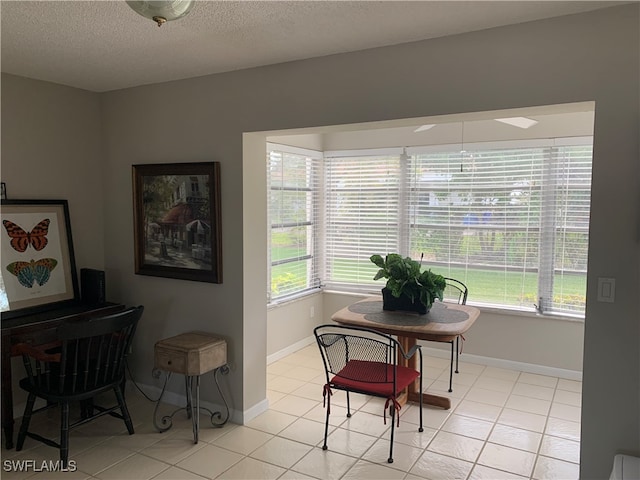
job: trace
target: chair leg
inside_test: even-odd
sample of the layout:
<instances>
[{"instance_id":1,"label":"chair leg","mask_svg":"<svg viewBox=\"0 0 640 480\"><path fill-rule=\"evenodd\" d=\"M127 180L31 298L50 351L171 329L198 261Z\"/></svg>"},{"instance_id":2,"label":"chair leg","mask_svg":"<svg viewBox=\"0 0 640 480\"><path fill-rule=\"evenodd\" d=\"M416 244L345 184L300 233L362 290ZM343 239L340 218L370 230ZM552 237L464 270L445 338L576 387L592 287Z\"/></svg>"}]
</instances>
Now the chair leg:
<instances>
[{"instance_id":1,"label":"chair leg","mask_svg":"<svg viewBox=\"0 0 640 480\"><path fill-rule=\"evenodd\" d=\"M420 370L420 379L419 383L420 387L419 404L419 418L420 422L418 432L423 432L424 431L423 426L423 382L422 367Z\"/></svg>"},{"instance_id":2,"label":"chair leg","mask_svg":"<svg viewBox=\"0 0 640 480\"><path fill-rule=\"evenodd\" d=\"M389 454L388 463L393 463L393 453L394 433L396 420L395 418L396 412L396 408L394 402L391 402L390 410L391 412L391 428L390 445L390 449Z\"/></svg>"},{"instance_id":3,"label":"chair leg","mask_svg":"<svg viewBox=\"0 0 640 480\"><path fill-rule=\"evenodd\" d=\"M455 373L459 373L459 350L460 352L459 345L459 341L460 337L458 335L456 338L456 366Z\"/></svg>"},{"instance_id":4,"label":"chair leg","mask_svg":"<svg viewBox=\"0 0 640 480\"><path fill-rule=\"evenodd\" d=\"M61 422L60 445L60 459L62 463L62 467L66 468L68 464L69 448L69 410L70 410L68 402L61 402Z\"/></svg>"},{"instance_id":5,"label":"chair leg","mask_svg":"<svg viewBox=\"0 0 640 480\"><path fill-rule=\"evenodd\" d=\"M19 432L17 439L16 446L16 451L20 451L22 449L28 430L36 397L33 393L29 393Z\"/></svg>"},{"instance_id":6,"label":"chair leg","mask_svg":"<svg viewBox=\"0 0 640 480\"><path fill-rule=\"evenodd\" d=\"M324 433L324 443L322 449L327 451L328 447L327 443L328 431L329 419L330 411L330 407L331 406L327 405L326 410L326 417Z\"/></svg>"},{"instance_id":7,"label":"chair leg","mask_svg":"<svg viewBox=\"0 0 640 480\"><path fill-rule=\"evenodd\" d=\"M94 398L89 398L91 399L87 399L80 402L81 412L81 417L82 419L86 419L92 417L94 413Z\"/></svg>"},{"instance_id":8,"label":"chair leg","mask_svg":"<svg viewBox=\"0 0 640 480\"><path fill-rule=\"evenodd\" d=\"M351 417L350 406L350 402L349 391L346 391L347 407L347 417L349 418Z\"/></svg>"},{"instance_id":9,"label":"chair leg","mask_svg":"<svg viewBox=\"0 0 640 480\"><path fill-rule=\"evenodd\" d=\"M119 386L115 386L114 390L121 412L126 426L129 434L134 434L134 429L126 403L123 395L121 390Z\"/></svg>"},{"instance_id":10,"label":"chair leg","mask_svg":"<svg viewBox=\"0 0 640 480\"><path fill-rule=\"evenodd\" d=\"M192 418L192 390L191 377L187 375L185 375L185 390L187 402L186 409L187 414L187 418L190 419Z\"/></svg>"},{"instance_id":11,"label":"chair leg","mask_svg":"<svg viewBox=\"0 0 640 480\"><path fill-rule=\"evenodd\" d=\"M452 392L452 380L453 372L454 352L454 341L452 340L453 341L449 342L451 345L451 349L450 368L450 377L449 392Z\"/></svg>"}]
</instances>

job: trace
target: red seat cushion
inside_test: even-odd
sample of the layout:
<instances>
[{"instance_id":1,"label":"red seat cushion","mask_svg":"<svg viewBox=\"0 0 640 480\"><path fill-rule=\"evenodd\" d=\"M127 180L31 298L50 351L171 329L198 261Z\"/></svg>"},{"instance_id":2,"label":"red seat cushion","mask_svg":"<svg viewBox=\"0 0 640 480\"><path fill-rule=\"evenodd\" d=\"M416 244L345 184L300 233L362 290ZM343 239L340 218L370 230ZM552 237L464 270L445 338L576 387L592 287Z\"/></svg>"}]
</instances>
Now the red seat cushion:
<instances>
[{"instance_id":1,"label":"red seat cushion","mask_svg":"<svg viewBox=\"0 0 640 480\"><path fill-rule=\"evenodd\" d=\"M346 389L387 397L398 394L415 380L419 376L419 372L411 368L401 366L397 366L396 387L396 393L393 392L393 384L394 366L390 364L379 362L356 360L350 360L345 367L332 378L330 382L334 386Z\"/></svg>"}]
</instances>

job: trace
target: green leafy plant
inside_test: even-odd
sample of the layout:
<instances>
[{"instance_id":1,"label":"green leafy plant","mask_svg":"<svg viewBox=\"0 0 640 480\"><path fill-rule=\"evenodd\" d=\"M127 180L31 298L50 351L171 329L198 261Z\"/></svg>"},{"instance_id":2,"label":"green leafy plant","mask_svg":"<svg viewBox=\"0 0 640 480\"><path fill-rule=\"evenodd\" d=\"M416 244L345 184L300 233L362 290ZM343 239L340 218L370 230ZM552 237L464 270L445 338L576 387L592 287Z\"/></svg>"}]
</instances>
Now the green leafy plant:
<instances>
[{"instance_id":1,"label":"green leafy plant","mask_svg":"<svg viewBox=\"0 0 640 480\"><path fill-rule=\"evenodd\" d=\"M375 274L374 281L383 278L387 279L386 287L394 297L398 298L404 294L414 303L417 299L429 309L436 299L443 300L443 295L446 284L444 277L429 270L421 271L420 263L408 257L403 257L398 254L392 253L383 258L379 255L371 255L370 260L381 269Z\"/></svg>"}]
</instances>

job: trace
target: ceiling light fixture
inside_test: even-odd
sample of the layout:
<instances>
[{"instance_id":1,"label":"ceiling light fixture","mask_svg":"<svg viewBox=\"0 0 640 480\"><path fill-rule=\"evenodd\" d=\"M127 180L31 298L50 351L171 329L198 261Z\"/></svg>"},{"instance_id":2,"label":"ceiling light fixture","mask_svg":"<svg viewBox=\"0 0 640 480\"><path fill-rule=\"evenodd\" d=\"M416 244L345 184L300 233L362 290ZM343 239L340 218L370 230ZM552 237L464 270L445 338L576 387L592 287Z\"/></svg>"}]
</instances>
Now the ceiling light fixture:
<instances>
[{"instance_id":1,"label":"ceiling light fixture","mask_svg":"<svg viewBox=\"0 0 640 480\"><path fill-rule=\"evenodd\" d=\"M526 117L511 117L507 118L494 119L497 121L514 126L524 129L530 128L538 123L537 121Z\"/></svg>"},{"instance_id":2,"label":"ceiling light fixture","mask_svg":"<svg viewBox=\"0 0 640 480\"><path fill-rule=\"evenodd\" d=\"M196 1L192 0L176 0L154 1L139 1L127 0L126 3L137 13L156 22L159 27L168 21L176 20L181 18L188 14Z\"/></svg>"},{"instance_id":3,"label":"ceiling light fixture","mask_svg":"<svg viewBox=\"0 0 640 480\"><path fill-rule=\"evenodd\" d=\"M434 124L428 124L420 126L414 130L414 133L418 133L424 131L426 131L434 127L436 125Z\"/></svg>"}]
</instances>

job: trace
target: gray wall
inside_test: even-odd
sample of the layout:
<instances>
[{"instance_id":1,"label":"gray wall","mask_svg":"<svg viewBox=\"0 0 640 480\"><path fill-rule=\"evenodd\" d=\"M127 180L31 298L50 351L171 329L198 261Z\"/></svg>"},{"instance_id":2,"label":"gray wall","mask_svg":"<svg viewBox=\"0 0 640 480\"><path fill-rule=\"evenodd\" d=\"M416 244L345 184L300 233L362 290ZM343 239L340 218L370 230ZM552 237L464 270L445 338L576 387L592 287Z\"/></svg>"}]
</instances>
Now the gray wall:
<instances>
[{"instance_id":1,"label":"gray wall","mask_svg":"<svg viewBox=\"0 0 640 480\"><path fill-rule=\"evenodd\" d=\"M101 118L100 99L97 94L68 87L2 74L2 128L1 132L2 150L1 180L7 183L8 199L68 199L77 267L103 268L105 239L104 220L103 169L105 165L101 142Z\"/></svg>"},{"instance_id":2,"label":"gray wall","mask_svg":"<svg viewBox=\"0 0 640 480\"><path fill-rule=\"evenodd\" d=\"M261 130L315 126L583 101L596 101L589 276L585 327L581 473L583 478L608 478L614 452L640 453L640 344L639 217L640 168L638 139L639 125L639 67L638 4L596 12L421 42L293 63L254 71L256 84L248 91L257 101L250 129ZM247 261L257 270L262 261L252 254L265 225L257 207L264 197L254 199L247 189L243 196L245 221L244 240ZM617 281L616 303L596 303L597 277L616 277ZM251 177L264 175L263 169L246 169L244 175L246 184L260 184ZM274 108L263 112L267 95ZM236 80L244 80L252 72L241 72ZM266 135L255 133L256 144ZM545 343L537 339L540 349L545 350ZM279 83L283 86L279 92L272 89ZM262 162L262 157L256 154L255 161ZM236 89L224 94L237 95ZM245 348L252 342L245 338ZM245 321L256 321L253 315Z\"/></svg>"},{"instance_id":3,"label":"gray wall","mask_svg":"<svg viewBox=\"0 0 640 480\"><path fill-rule=\"evenodd\" d=\"M1 146L2 154L1 178L7 185L8 199L64 199L68 201L76 263L78 268L86 267L100 269L104 268L104 199L102 189L102 169L104 165L101 146L101 119L100 100L97 94L68 87L2 74ZM14 381L24 376L24 368L19 358L14 358L12 364ZM27 397L13 381L14 405L19 406Z\"/></svg>"},{"instance_id":4,"label":"gray wall","mask_svg":"<svg viewBox=\"0 0 640 480\"><path fill-rule=\"evenodd\" d=\"M8 182L11 196L65 196L71 200L79 264L95 262L103 249L110 299L147 306L134 349L134 374L144 383L152 384L153 343L160 338L199 327L227 337L232 371L227 380L233 407L247 417L265 402L266 322L266 230L263 134L253 132L594 100L596 105L590 256L585 329L581 478L608 478L614 452L640 453L640 233L639 97L639 4L583 14L426 41L101 94L102 116L97 111L96 96L79 91L2 76L3 180ZM221 161L222 180L224 284L215 285L133 275L131 165L136 163L204 161ZM596 284L599 276L617 278L616 303L596 303ZM56 119L74 132L69 143L45 144L58 136ZM23 105L53 121L47 124L36 118L16 123ZM69 102L81 125L63 114L59 95ZM78 153L87 136L96 139L86 156ZM93 198L103 187L102 220L99 199L91 216ZM212 386L202 392L203 398L216 401ZM35 93L46 97L42 106L29 99ZM24 167L24 152L37 148ZM59 166L71 164L71 178ZM103 174L102 183L95 184L96 171ZM104 241L93 239L97 228ZM104 145L96 147L101 132Z\"/></svg>"}]
</instances>

